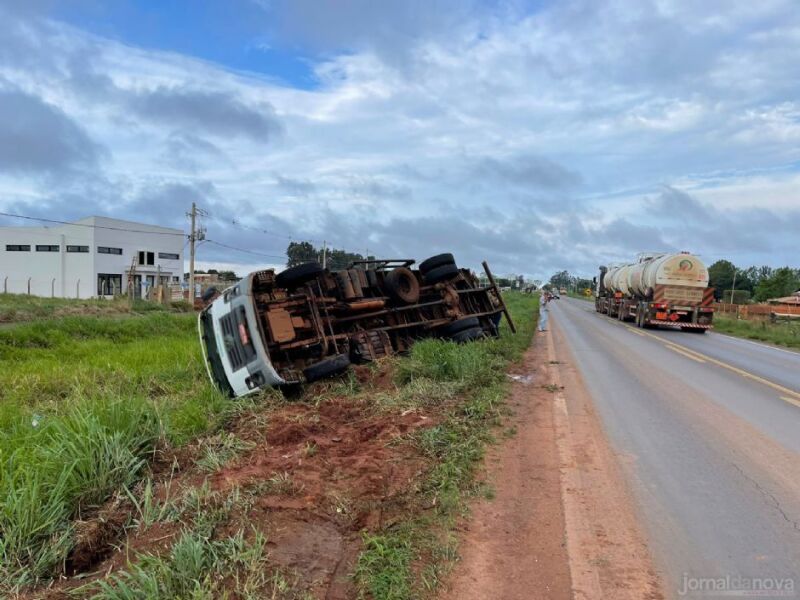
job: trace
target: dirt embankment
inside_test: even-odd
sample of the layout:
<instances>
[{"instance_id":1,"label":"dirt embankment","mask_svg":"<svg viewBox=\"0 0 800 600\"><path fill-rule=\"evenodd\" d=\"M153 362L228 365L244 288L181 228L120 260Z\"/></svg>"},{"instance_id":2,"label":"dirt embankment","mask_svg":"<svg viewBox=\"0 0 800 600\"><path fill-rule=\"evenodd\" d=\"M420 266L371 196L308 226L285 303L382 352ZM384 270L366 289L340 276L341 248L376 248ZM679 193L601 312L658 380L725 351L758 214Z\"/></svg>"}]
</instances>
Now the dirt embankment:
<instances>
[{"instance_id":1,"label":"dirt embankment","mask_svg":"<svg viewBox=\"0 0 800 600\"><path fill-rule=\"evenodd\" d=\"M225 466L208 475L193 464L201 457L202 441L176 455L165 456L155 464L156 496L163 502L168 494L178 504L182 497L202 489L202 495L219 504L237 493L245 500L233 503L229 515L217 526L215 537L222 538L241 530L252 533L253 528L266 535L270 567L288 575L294 590L309 597L331 600L353 598L356 594L352 577L363 531L376 531L402 518L412 507L421 477L429 466L410 439L416 431L436 424L436 414L422 410L386 410L369 401L369 393L357 399L329 394L333 383L319 385L299 401L287 402L245 415L227 431L251 447ZM45 589L34 590L23 598L67 598L66 591L126 568L129 559L139 553L165 554L186 526L185 519L159 521L149 527L123 531L123 526L136 512L130 502L117 500L108 504L93 518L78 525L79 542L66 567L69 577ZM362 384L376 394L392 386L391 365L384 365L377 373L365 368L355 371ZM180 464L171 475L173 461Z\"/></svg>"},{"instance_id":2,"label":"dirt embankment","mask_svg":"<svg viewBox=\"0 0 800 600\"><path fill-rule=\"evenodd\" d=\"M542 599L663 599L662 586L641 531L629 493L579 373L571 364L572 358L560 338L548 332L539 332L518 371L510 402L511 413L505 425L516 434L492 450L487 459L488 480L494 485L496 498L475 503L470 519L463 524L460 564L454 569L446 590L439 596L444 600L483 599L525 600Z\"/></svg>"}]
</instances>

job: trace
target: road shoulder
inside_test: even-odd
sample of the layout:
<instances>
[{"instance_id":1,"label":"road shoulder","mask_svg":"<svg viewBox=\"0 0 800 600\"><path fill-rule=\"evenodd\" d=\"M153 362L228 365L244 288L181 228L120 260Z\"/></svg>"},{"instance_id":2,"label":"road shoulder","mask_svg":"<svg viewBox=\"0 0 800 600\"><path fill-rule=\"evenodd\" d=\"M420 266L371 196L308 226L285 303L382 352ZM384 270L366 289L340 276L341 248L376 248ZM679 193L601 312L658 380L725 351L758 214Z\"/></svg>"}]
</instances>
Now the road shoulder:
<instances>
[{"instance_id":1,"label":"road shoulder","mask_svg":"<svg viewBox=\"0 0 800 600\"><path fill-rule=\"evenodd\" d=\"M565 339L556 327L547 332L548 359L555 406L554 419L562 470L562 495L565 517L567 550L575 598L660 599L664 597L662 583L647 546L645 535L638 521L632 497L623 476L620 462L626 458L616 456L610 446L587 389L577 369Z\"/></svg>"},{"instance_id":2,"label":"road shoulder","mask_svg":"<svg viewBox=\"0 0 800 600\"><path fill-rule=\"evenodd\" d=\"M532 345L526 353L522 363L511 373L516 376L508 403L510 413L504 424L506 439L491 448L486 457L487 479L494 491L494 499L477 501L472 507L470 518L460 525L459 559L440 598L447 600L501 598L505 600L564 599L572 597L570 576L564 536L564 517L561 500L560 463L553 420L553 393L547 390L547 350L545 334L537 332Z\"/></svg>"}]
</instances>

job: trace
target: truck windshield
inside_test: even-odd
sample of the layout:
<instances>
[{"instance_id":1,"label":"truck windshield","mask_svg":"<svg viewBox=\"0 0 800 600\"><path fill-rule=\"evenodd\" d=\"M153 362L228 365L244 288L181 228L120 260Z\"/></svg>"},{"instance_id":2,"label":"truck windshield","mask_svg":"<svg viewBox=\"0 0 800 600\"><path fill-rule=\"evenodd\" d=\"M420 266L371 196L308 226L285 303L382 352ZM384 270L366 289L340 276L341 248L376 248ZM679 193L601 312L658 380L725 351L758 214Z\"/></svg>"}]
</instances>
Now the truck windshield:
<instances>
[{"instance_id":1,"label":"truck windshield","mask_svg":"<svg viewBox=\"0 0 800 600\"><path fill-rule=\"evenodd\" d=\"M233 396L233 391L226 376L225 371L220 355L220 350L217 346L216 339L213 329L213 321L212 317L208 311L203 311L199 318L202 341L206 350L206 357L212 378L220 390L227 395Z\"/></svg>"}]
</instances>

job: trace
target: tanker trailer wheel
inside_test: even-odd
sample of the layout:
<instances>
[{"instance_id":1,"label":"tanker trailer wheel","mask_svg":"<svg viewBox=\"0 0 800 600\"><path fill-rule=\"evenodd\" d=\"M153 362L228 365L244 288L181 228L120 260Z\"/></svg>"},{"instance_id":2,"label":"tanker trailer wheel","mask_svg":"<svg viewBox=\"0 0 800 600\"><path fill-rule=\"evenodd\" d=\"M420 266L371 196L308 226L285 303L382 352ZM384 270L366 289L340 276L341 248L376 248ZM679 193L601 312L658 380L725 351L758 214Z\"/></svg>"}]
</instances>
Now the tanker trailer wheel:
<instances>
[{"instance_id":1,"label":"tanker trailer wheel","mask_svg":"<svg viewBox=\"0 0 800 600\"><path fill-rule=\"evenodd\" d=\"M290 289L295 288L315 278L325 271L320 264L316 262L308 262L287 269L278 274L275 279L275 286Z\"/></svg>"},{"instance_id":2,"label":"tanker trailer wheel","mask_svg":"<svg viewBox=\"0 0 800 600\"><path fill-rule=\"evenodd\" d=\"M307 382L309 383L342 373L347 370L351 363L347 354L341 354L324 359L304 369L303 373Z\"/></svg>"},{"instance_id":3,"label":"tanker trailer wheel","mask_svg":"<svg viewBox=\"0 0 800 600\"><path fill-rule=\"evenodd\" d=\"M419 300L420 294L420 286L419 282L411 270L404 267L399 267L388 273L384 279L384 286L389 295L395 299L406 304L414 304Z\"/></svg>"},{"instance_id":4,"label":"tanker trailer wheel","mask_svg":"<svg viewBox=\"0 0 800 600\"><path fill-rule=\"evenodd\" d=\"M433 269L439 267L450 264L455 265L455 261L454 257L450 252L433 256L423 261L419 265L419 272L424 276Z\"/></svg>"},{"instance_id":5,"label":"tanker trailer wheel","mask_svg":"<svg viewBox=\"0 0 800 600\"><path fill-rule=\"evenodd\" d=\"M424 282L430 285L454 278L460 274L460 271L455 264L447 264L431 269L428 273L424 275Z\"/></svg>"}]
</instances>

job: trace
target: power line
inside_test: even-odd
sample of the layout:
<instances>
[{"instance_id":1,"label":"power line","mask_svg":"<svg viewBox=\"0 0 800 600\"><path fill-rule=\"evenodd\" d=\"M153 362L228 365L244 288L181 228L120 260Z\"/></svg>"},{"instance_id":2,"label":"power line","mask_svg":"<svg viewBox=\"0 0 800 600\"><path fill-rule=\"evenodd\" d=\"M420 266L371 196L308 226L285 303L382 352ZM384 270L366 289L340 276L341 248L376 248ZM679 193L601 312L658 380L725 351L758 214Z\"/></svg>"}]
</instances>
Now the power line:
<instances>
[{"instance_id":1,"label":"power line","mask_svg":"<svg viewBox=\"0 0 800 600\"><path fill-rule=\"evenodd\" d=\"M205 242L209 243L228 249L245 253L257 256L266 258L279 259L283 261L288 257L285 255L282 256L266 254L240 248L225 244L214 240L206 239Z\"/></svg>"},{"instance_id":2,"label":"power line","mask_svg":"<svg viewBox=\"0 0 800 600\"><path fill-rule=\"evenodd\" d=\"M208 216L221 223L228 225L232 225L241 229L247 230L278 238L285 239L290 241L309 242L316 244L324 243L323 241L309 238L302 238L298 236L289 235L277 233L269 230L247 225L236 219L224 219L208 214Z\"/></svg>"},{"instance_id":3,"label":"power line","mask_svg":"<svg viewBox=\"0 0 800 600\"><path fill-rule=\"evenodd\" d=\"M0 216L50 223L98 229L102 229L137 233L163 235L179 236L183 237L187 234L182 233L167 232L151 231L123 228L91 224L63 221L37 217L0 212Z\"/></svg>"}]
</instances>

